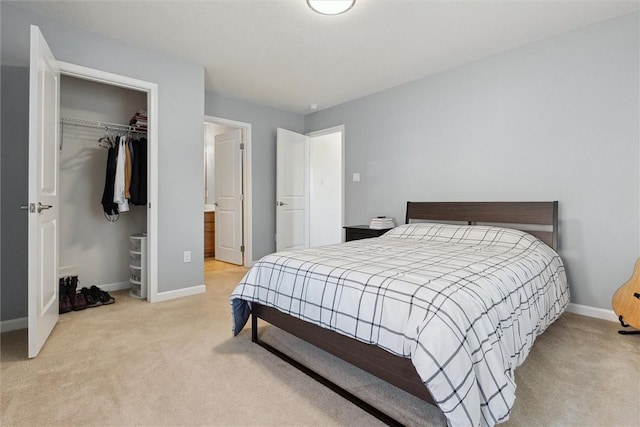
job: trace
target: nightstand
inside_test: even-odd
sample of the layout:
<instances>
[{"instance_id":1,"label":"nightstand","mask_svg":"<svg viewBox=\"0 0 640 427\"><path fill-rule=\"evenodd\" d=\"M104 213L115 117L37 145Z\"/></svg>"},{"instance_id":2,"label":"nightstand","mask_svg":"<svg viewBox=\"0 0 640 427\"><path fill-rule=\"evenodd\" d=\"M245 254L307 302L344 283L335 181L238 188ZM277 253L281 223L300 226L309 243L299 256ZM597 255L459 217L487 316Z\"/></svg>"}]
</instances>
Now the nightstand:
<instances>
[{"instance_id":1,"label":"nightstand","mask_svg":"<svg viewBox=\"0 0 640 427\"><path fill-rule=\"evenodd\" d=\"M367 225L357 225L353 226L344 226L346 233L345 241L348 242L349 241L369 238L378 237L386 233L389 229L372 229Z\"/></svg>"}]
</instances>

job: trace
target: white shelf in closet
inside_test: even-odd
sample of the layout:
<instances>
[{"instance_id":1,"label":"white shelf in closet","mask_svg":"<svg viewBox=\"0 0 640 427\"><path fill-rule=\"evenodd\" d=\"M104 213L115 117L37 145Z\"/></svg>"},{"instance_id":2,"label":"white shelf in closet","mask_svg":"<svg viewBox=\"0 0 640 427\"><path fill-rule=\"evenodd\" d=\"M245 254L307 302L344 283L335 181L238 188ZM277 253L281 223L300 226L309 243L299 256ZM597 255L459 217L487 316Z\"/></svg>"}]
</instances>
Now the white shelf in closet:
<instances>
[{"instance_id":1,"label":"white shelf in closet","mask_svg":"<svg viewBox=\"0 0 640 427\"><path fill-rule=\"evenodd\" d=\"M147 238L146 234L132 234L130 238L129 259L130 277L129 281L131 286L130 295L136 298L146 299L147 295Z\"/></svg>"}]
</instances>

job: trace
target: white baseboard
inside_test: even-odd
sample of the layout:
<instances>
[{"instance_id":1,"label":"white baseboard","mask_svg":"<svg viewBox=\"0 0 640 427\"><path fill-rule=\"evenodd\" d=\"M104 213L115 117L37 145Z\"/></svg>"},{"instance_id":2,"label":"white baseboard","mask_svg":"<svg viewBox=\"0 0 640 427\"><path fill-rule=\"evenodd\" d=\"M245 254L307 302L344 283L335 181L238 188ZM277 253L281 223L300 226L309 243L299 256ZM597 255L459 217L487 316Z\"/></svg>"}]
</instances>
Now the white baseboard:
<instances>
[{"instance_id":1,"label":"white baseboard","mask_svg":"<svg viewBox=\"0 0 640 427\"><path fill-rule=\"evenodd\" d=\"M159 292L156 296L151 302L153 303L158 302L165 301L188 296L204 293L206 292L206 287L204 284L186 288L171 291Z\"/></svg>"},{"instance_id":2,"label":"white baseboard","mask_svg":"<svg viewBox=\"0 0 640 427\"><path fill-rule=\"evenodd\" d=\"M5 333L3 332L8 332L21 329L26 329L28 326L28 317L22 317L24 318L11 319L0 322L0 332Z\"/></svg>"},{"instance_id":3,"label":"white baseboard","mask_svg":"<svg viewBox=\"0 0 640 427\"><path fill-rule=\"evenodd\" d=\"M104 291L109 292L117 291L118 290L129 289L131 286L130 282L126 281L124 282L119 282L107 284L102 284L98 285L99 288Z\"/></svg>"},{"instance_id":4,"label":"white baseboard","mask_svg":"<svg viewBox=\"0 0 640 427\"><path fill-rule=\"evenodd\" d=\"M618 322L618 319L613 310L602 309L600 308L583 305L572 303L571 302L567 308L567 311L572 313L614 322Z\"/></svg>"}]
</instances>

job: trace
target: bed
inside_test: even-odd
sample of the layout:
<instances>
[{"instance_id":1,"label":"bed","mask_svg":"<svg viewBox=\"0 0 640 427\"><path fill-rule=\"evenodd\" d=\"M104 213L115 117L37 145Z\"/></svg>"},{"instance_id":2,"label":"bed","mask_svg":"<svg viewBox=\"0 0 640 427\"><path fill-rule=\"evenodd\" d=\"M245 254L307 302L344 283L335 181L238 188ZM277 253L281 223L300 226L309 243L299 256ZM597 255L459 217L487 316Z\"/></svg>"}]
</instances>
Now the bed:
<instances>
[{"instance_id":1,"label":"bed","mask_svg":"<svg viewBox=\"0 0 640 427\"><path fill-rule=\"evenodd\" d=\"M408 202L405 223L380 237L321 247L281 252L265 256L252 267L231 295L234 335L239 334L250 316L252 325L252 340L323 383L388 424L398 424L395 420L259 339L258 318L263 320L329 352L440 408L451 425L494 425L508 419L515 397L514 369L524 361L535 339L564 311L570 299L563 263L556 251L558 243L558 202Z\"/></svg>"}]
</instances>

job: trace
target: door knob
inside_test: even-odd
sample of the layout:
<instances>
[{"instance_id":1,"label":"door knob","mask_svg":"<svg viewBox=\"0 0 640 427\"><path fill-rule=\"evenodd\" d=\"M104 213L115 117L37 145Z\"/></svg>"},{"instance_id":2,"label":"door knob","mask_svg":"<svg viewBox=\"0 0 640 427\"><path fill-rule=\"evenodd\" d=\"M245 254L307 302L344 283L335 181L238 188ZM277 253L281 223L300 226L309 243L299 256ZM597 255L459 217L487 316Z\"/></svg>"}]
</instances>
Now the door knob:
<instances>
[{"instance_id":1,"label":"door knob","mask_svg":"<svg viewBox=\"0 0 640 427\"><path fill-rule=\"evenodd\" d=\"M217 207L218 206L218 202L217 201L212 204Z\"/></svg>"},{"instance_id":2,"label":"door knob","mask_svg":"<svg viewBox=\"0 0 640 427\"><path fill-rule=\"evenodd\" d=\"M52 208L54 206L50 205L45 205L38 201L37 205L33 203L31 203L27 205L20 205L20 209L23 210L27 210L32 213L37 211L39 213L43 212L41 211L43 210L47 210Z\"/></svg>"},{"instance_id":3,"label":"door knob","mask_svg":"<svg viewBox=\"0 0 640 427\"><path fill-rule=\"evenodd\" d=\"M277 201L276 204L276 206L283 206L288 204L283 202Z\"/></svg>"},{"instance_id":4,"label":"door knob","mask_svg":"<svg viewBox=\"0 0 640 427\"><path fill-rule=\"evenodd\" d=\"M38 213L41 213L42 210L47 210L53 207L52 205L45 205L40 202L38 202L37 207L36 209Z\"/></svg>"}]
</instances>

